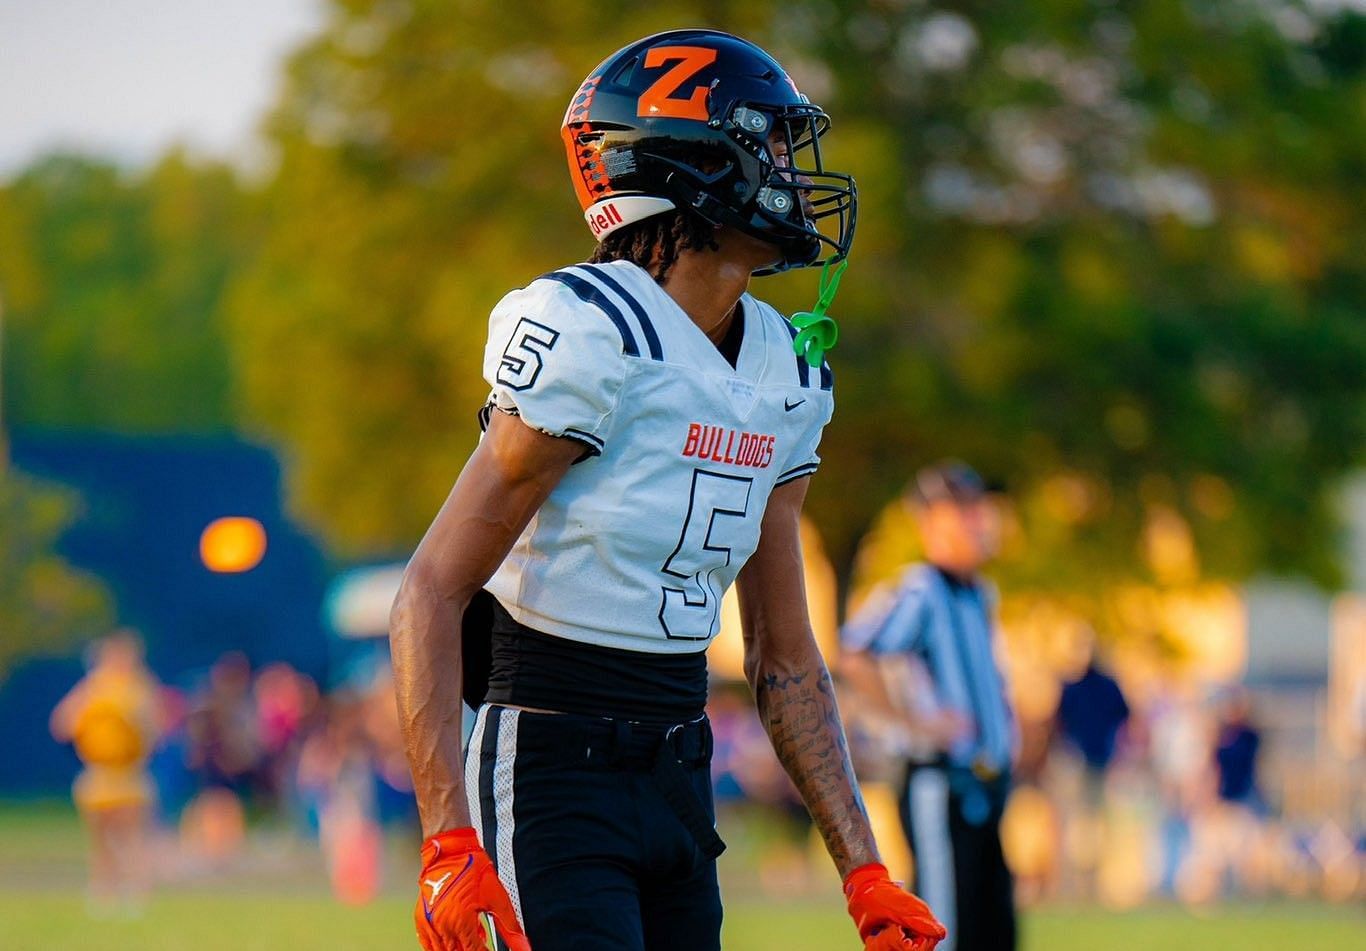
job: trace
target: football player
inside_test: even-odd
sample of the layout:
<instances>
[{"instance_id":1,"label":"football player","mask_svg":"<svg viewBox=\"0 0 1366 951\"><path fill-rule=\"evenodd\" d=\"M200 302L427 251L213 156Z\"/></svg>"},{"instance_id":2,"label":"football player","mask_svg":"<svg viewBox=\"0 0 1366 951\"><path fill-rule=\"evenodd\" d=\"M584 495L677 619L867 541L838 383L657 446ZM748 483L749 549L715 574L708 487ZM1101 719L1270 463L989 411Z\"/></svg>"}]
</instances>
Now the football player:
<instances>
[{"instance_id":1,"label":"football player","mask_svg":"<svg viewBox=\"0 0 1366 951\"><path fill-rule=\"evenodd\" d=\"M737 582L749 679L776 753L803 796L845 883L848 906L867 949L930 949L945 933L927 907L887 878L856 786L830 678L811 633L797 526L822 429L832 414L832 374L822 357L834 325L824 316L838 271L823 285L822 304L795 325L747 292L751 275L843 262L853 238L856 204L853 180L824 168L819 143L830 122L765 51L728 33L688 29L647 37L610 56L581 84L561 130L577 195L598 245L590 261L547 274L505 297L492 312L483 371L491 387L482 439L409 564L390 619L397 696L425 834L415 920L422 945L433 951L477 951L490 924L497 947L523 951L702 951L720 948L721 913L715 861L722 849L711 800L705 647L718 631L722 594ZM478 711L466 758L461 757L461 684Z\"/></svg>"}]
</instances>

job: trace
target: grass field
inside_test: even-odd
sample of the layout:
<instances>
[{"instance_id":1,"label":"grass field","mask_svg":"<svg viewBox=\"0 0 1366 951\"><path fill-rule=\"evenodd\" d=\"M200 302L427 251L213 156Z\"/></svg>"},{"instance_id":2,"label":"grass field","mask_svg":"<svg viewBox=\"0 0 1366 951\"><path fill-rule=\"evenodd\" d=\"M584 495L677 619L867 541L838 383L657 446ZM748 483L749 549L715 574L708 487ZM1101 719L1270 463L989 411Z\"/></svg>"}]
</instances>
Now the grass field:
<instances>
[{"instance_id":1,"label":"grass field","mask_svg":"<svg viewBox=\"0 0 1366 951\"><path fill-rule=\"evenodd\" d=\"M71 815L62 809L0 808L0 948L4 951L57 951L63 949L98 951L365 951L415 948L408 922L410 903L399 881L377 902L362 908L342 907L326 896L316 858L307 846L273 851L255 843L254 871L189 877L165 884L138 920L91 920L86 913L80 862L80 834ZM1198 918L1180 908L1162 907L1119 915L1090 909L1034 908L1024 915L1023 951L1103 951L1301 949L1366 949L1366 920L1359 910L1306 905L1231 906ZM859 947L837 895L810 901L773 903L736 888L740 895L728 899L724 947L730 951L842 951Z\"/></svg>"},{"instance_id":2,"label":"grass field","mask_svg":"<svg viewBox=\"0 0 1366 951\"><path fill-rule=\"evenodd\" d=\"M87 949L91 951L242 951L246 949L293 951L363 951L415 948L407 922L411 910L406 900L391 896L362 909L346 908L320 897L274 897L256 894L181 892L159 897L138 921L92 921L86 918L81 897L42 891L9 891L0 896L0 946L9 951L51 951L57 949ZM1366 947L1366 923L1348 911L1295 907L1229 911L1198 920L1179 910L1167 909L1117 915L1094 911L1034 910L1025 917L1024 949L1068 951L1151 951L1155 949L1211 949L1215 951L1245 951L1249 949L1358 949ZM729 907L724 946L729 951L839 951L859 947L840 905L760 905L745 903Z\"/></svg>"}]
</instances>

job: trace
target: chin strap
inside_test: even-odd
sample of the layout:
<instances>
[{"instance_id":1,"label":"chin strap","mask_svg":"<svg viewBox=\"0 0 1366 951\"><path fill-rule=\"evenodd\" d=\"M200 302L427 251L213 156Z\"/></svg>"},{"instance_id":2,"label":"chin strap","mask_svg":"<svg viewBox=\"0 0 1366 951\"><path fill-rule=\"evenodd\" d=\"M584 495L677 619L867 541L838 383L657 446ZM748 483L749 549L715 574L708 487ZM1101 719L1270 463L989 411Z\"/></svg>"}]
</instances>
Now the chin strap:
<instances>
[{"instance_id":1,"label":"chin strap","mask_svg":"<svg viewBox=\"0 0 1366 951\"><path fill-rule=\"evenodd\" d=\"M847 257L827 261L822 269L817 303L811 311L796 313L789 319L798 332L793 342L794 351L812 367L817 368L822 365L825 353L834 347L838 339L838 327L835 321L825 313L836 296L842 274L847 266Z\"/></svg>"}]
</instances>

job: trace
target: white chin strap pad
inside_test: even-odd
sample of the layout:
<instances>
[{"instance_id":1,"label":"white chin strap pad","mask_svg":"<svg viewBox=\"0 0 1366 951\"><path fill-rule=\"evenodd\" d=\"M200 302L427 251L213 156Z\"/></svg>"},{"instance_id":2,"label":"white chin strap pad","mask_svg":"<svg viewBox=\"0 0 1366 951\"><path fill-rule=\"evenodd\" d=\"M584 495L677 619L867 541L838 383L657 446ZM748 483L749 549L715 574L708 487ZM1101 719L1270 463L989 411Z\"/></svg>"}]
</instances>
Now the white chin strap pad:
<instances>
[{"instance_id":1,"label":"white chin strap pad","mask_svg":"<svg viewBox=\"0 0 1366 951\"><path fill-rule=\"evenodd\" d=\"M592 204L584 213L586 221L595 238L599 241L622 227L675 208L672 200L651 196L628 195L607 197Z\"/></svg>"}]
</instances>

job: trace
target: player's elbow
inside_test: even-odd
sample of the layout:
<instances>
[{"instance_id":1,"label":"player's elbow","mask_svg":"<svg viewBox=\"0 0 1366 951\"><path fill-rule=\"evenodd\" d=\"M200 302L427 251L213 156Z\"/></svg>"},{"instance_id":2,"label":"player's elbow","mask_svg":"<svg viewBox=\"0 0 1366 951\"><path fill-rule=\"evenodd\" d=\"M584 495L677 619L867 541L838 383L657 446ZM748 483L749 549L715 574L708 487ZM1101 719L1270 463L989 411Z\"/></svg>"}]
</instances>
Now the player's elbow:
<instances>
[{"instance_id":1,"label":"player's elbow","mask_svg":"<svg viewBox=\"0 0 1366 951\"><path fill-rule=\"evenodd\" d=\"M389 614L389 633L391 642L405 637L416 628L418 618L431 614L442 601L454 600L458 595L435 566L420 548L406 567Z\"/></svg>"},{"instance_id":2,"label":"player's elbow","mask_svg":"<svg viewBox=\"0 0 1366 951\"><path fill-rule=\"evenodd\" d=\"M746 678L753 690L770 677L787 678L806 675L809 671L826 668L824 659L812 633L808 628L795 630L790 637L754 637L747 640L743 668Z\"/></svg>"}]
</instances>

